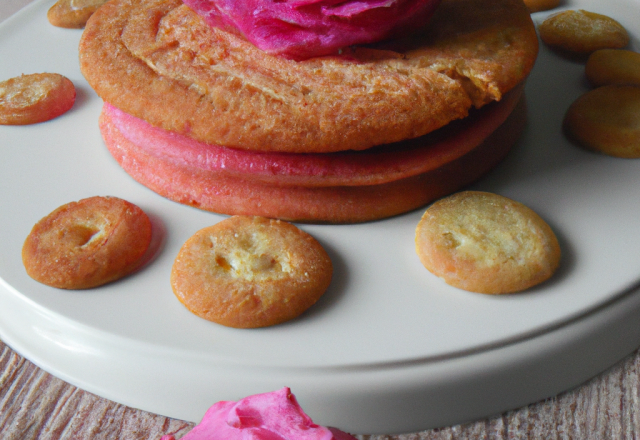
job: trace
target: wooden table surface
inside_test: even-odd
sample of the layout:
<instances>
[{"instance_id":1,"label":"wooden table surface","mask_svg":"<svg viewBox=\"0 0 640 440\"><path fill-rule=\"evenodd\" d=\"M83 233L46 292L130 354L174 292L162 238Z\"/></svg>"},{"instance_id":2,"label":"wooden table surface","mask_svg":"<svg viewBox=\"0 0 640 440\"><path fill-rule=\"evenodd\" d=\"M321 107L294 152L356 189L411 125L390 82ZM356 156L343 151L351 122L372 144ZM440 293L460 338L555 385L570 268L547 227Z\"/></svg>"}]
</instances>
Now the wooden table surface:
<instances>
[{"instance_id":1,"label":"wooden table surface","mask_svg":"<svg viewBox=\"0 0 640 440\"><path fill-rule=\"evenodd\" d=\"M193 424L130 408L96 396L70 385L38 368L0 341L0 440L58 439L158 439L169 432L179 438L186 434ZM358 435L359 439L373 440L516 439L640 439L640 350L627 357L605 372L578 388L538 403L494 417L461 425L403 435L378 436ZM0 0L0 22L29 2L31 0Z\"/></svg>"},{"instance_id":2,"label":"wooden table surface","mask_svg":"<svg viewBox=\"0 0 640 440\"><path fill-rule=\"evenodd\" d=\"M172 433L179 439L191 429L192 424L130 408L96 396L72 386L40 369L16 353L0 340L0 440L57 439L95 440L100 439L145 439L156 440L165 434ZM360 440L383 440L522 439L621 439L637 439L640 435L640 351L636 351L605 372L576 389L526 407L487 419L461 425L409 434L384 436L356 435Z\"/></svg>"}]
</instances>

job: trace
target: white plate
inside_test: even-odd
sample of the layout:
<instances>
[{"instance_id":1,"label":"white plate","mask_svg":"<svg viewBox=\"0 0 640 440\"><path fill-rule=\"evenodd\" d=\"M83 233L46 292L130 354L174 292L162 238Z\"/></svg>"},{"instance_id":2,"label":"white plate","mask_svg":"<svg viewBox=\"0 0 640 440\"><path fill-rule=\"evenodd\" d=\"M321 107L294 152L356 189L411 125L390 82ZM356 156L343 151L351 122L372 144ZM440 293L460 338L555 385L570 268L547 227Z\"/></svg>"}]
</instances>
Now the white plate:
<instances>
[{"instance_id":1,"label":"white plate","mask_svg":"<svg viewBox=\"0 0 640 440\"><path fill-rule=\"evenodd\" d=\"M582 64L565 60L541 47L540 56L527 84L530 119L525 135L504 163L474 187L519 200L539 213L556 230L564 253L560 270L551 281L522 294L496 297L474 294L449 287L422 267L414 251L414 230L423 210L383 221L345 226L301 225L327 248L335 264L335 278L324 298L300 318L284 325L258 330L236 330L215 325L190 314L174 297L167 277L180 245L195 232L224 218L170 202L134 182L107 153L96 125L102 103L80 75L76 49L82 31L54 28L45 18L50 1L37 1L0 26L0 79L47 70L68 76L78 88L78 102L68 114L47 123L22 127L0 126L0 307L0 336L14 348L48 370L84 388L123 403L196 422L211 403L289 385L315 419L361 432L415 430L458 419L391 415L361 419L362 408L337 412L335 398L359 392L373 411L386 405L376 396L402 396L417 383L388 384L362 378L395 367L431 366L526 341L580 318L628 292L640 280L640 235L637 231L640 161L610 158L584 151L568 143L561 133L561 120L568 105L587 89ZM93 195L111 195L125 198L149 212L162 234L155 260L138 273L119 282L89 291L61 291L39 284L27 277L20 259L21 245L35 222L61 204ZM633 33L640 28L640 2L631 0L601 1L567 1L565 8L582 8L614 16ZM132 382L134 375L147 377L145 384ZM532 16L539 22L546 14Z\"/></svg>"}]
</instances>

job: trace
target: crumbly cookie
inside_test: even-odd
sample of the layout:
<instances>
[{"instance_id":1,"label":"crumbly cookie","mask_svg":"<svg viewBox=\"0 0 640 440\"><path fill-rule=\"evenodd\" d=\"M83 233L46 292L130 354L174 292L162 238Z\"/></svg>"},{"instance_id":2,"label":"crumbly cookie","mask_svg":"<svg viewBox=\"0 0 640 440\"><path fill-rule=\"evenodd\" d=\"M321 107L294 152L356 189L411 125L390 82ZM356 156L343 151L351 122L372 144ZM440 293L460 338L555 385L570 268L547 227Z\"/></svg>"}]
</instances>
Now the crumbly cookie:
<instances>
[{"instance_id":1,"label":"crumbly cookie","mask_svg":"<svg viewBox=\"0 0 640 440\"><path fill-rule=\"evenodd\" d=\"M547 45L578 54L587 54L596 50L608 48L613 49L625 47L629 42L630 38L625 28L618 22L610 17L585 10L568 10L550 16L540 24L538 29L541 38Z\"/></svg>"},{"instance_id":2,"label":"crumbly cookie","mask_svg":"<svg viewBox=\"0 0 640 440\"><path fill-rule=\"evenodd\" d=\"M629 50L619 49L602 49L594 52L590 55L585 66L585 74L590 84L595 87L612 84L631 84L640 85L640 53Z\"/></svg>"},{"instance_id":3,"label":"crumbly cookie","mask_svg":"<svg viewBox=\"0 0 640 440\"><path fill-rule=\"evenodd\" d=\"M238 328L254 328L275 325L297 317L314 304L328 288L332 275L332 262L323 247L311 236L290 223L258 217L244 216L234 216L197 232L183 246L176 257L171 274L171 282L175 295L193 313L203 318L226 326Z\"/></svg>"},{"instance_id":4,"label":"crumbly cookie","mask_svg":"<svg viewBox=\"0 0 640 440\"><path fill-rule=\"evenodd\" d=\"M61 115L70 109L75 102L76 92L73 83L64 76L53 73L40 73L19 76L0 82L0 125L27 125L46 121Z\"/></svg>"},{"instance_id":5,"label":"crumbly cookie","mask_svg":"<svg viewBox=\"0 0 640 440\"><path fill-rule=\"evenodd\" d=\"M558 7L560 4L560 0L524 0L524 2L531 13L549 10Z\"/></svg>"},{"instance_id":6,"label":"crumbly cookie","mask_svg":"<svg viewBox=\"0 0 640 440\"><path fill-rule=\"evenodd\" d=\"M514 90L502 101L482 109L473 117L448 126L455 135L438 141L437 137L415 151L398 148L391 150L388 159L383 152L369 151L333 154L350 156L345 159L349 165L354 154L370 176L369 180L360 169L347 166L349 174L331 175L327 172L318 179L302 176L276 175L273 181L265 176L239 173L231 164L223 169L205 167L220 158L206 159L207 153L187 143L195 161L178 151L174 153L163 137L176 141L176 135L165 133L131 117L119 121L118 112L106 103L100 118L100 129L108 149L124 170L136 180L161 195L177 202L218 213L254 215L306 222L350 223L374 220L406 212L459 189L477 179L497 164L508 152L520 135L526 120L525 104ZM388 172L374 173L368 160L382 153L382 163L390 168ZM271 154L246 152L242 156L259 155L260 161ZM273 161L269 170L280 170L283 164ZM395 156L407 155L406 160L399 159ZM395 169L396 159L403 165ZM256 165L252 162L246 168L250 170ZM336 168L341 169L345 164L337 163ZM143 125L140 131L135 131L138 125Z\"/></svg>"},{"instance_id":7,"label":"crumbly cookie","mask_svg":"<svg viewBox=\"0 0 640 440\"><path fill-rule=\"evenodd\" d=\"M613 84L594 89L584 94L574 101L566 112L563 124L566 134L573 140L585 148L612 156L624 158L640 158L640 85L619 85Z\"/></svg>"},{"instance_id":8,"label":"crumbly cookie","mask_svg":"<svg viewBox=\"0 0 640 440\"><path fill-rule=\"evenodd\" d=\"M65 289L86 289L105 284L125 276L137 268L151 241L151 224L149 218L139 207L119 198L96 196L61 206L42 219L35 225L25 241L22 251L22 259L28 275L37 281L50 286Z\"/></svg>"},{"instance_id":9,"label":"crumbly cookie","mask_svg":"<svg viewBox=\"0 0 640 440\"><path fill-rule=\"evenodd\" d=\"M525 290L550 278L559 265L561 252L556 236L546 222L528 207L502 196L485 192L467 191L452 195L433 204L425 212L416 229L416 251L421 261L426 268L452 286L474 292L490 294L505 294Z\"/></svg>"},{"instance_id":10,"label":"crumbly cookie","mask_svg":"<svg viewBox=\"0 0 640 440\"><path fill-rule=\"evenodd\" d=\"M177 0L115 0L104 5L89 19L80 44L81 71L100 97L126 112L164 129L182 134L207 143L243 149L305 153L365 149L373 146L420 136L467 115L469 108L478 107L499 99L526 78L537 56L538 40L530 15L521 0L444 0L423 33L416 37L347 50L340 56L294 61L267 55L237 35L208 26L201 17Z\"/></svg>"},{"instance_id":11,"label":"crumbly cookie","mask_svg":"<svg viewBox=\"0 0 640 440\"><path fill-rule=\"evenodd\" d=\"M47 17L52 25L63 28L76 29L83 28L91 15L108 0L59 0L48 10Z\"/></svg>"}]
</instances>

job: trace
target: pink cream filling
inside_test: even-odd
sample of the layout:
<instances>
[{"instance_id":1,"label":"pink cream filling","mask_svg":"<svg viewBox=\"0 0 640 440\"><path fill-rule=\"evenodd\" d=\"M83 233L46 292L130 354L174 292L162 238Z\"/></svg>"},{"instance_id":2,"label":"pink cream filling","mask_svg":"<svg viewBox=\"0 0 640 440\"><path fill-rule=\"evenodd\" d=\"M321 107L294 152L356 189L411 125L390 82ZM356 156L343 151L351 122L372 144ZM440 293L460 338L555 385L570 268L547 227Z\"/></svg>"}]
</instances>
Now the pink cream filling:
<instances>
[{"instance_id":1,"label":"pink cream filling","mask_svg":"<svg viewBox=\"0 0 640 440\"><path fill-rule=\"evenodd\" d=\"M277 391L249 396L237 402L229 401L222 401L215 404L207 411L201 423L194 427L182 440L330 440L354 440L356 438L337 429L323 427L313 423L311 418L303 411L289 388L285 387ZM173 435L166 435L160 440L174 440Z\"/></svg>"},{"instance_id":2,"label":"pink cream filling","mask_svg":"<svg viewBox=\"0 0 640 440\"><path fill-rule=\"evenodd\" d=\"M391 144L362 151L351 151L332 153L308 153L304 154L265 152L242 150L202 143L187 137L155 127L106 103L103 109L124 137L152 156L168 159L177 165L282 185L319 186L354 186L386 183L430 171L462 156L477 146L504 122L518 101L521 92L520 87L505 96L501 102L489 105L464 120L455 122L433 134L395 144Z\"/></svg>"},{"instance_id":3,"label":"pink cream filling","mask_svg":"<svg viewBox=\"0 0 640 440\"><path fill-rule=\"evenodd\" d=\"M375 42L417 29L424 26L441 0L221 0L184 0L184 3L200 15L212 26L240 33L256 46L265 52L293 59L302 59L318 56L334 54L341 48L356 44L363 44Z\"/></svg>"}]
</instances>

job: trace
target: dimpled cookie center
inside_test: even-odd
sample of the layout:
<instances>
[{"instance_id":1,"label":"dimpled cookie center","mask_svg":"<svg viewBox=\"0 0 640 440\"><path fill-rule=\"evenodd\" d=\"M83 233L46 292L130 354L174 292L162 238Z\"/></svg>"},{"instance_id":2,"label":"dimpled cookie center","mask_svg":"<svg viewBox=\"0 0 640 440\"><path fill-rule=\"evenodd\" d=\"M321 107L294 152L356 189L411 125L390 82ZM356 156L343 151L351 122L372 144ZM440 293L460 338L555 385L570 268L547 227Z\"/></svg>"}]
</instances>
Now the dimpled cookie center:
<instances>
[{"instance_id":1,"label":"dimpled cookie center","mask_svg":"<svg viewBox=\"0 0 640 440\"><path fill-rule=\"evenodd\" d=\"M0 105L9 105L13 107L27 107L32 105L47 95L51 89L51 85L44 81L39 81L24 85L22 81L18 81L12 85L0 86Z\"/></svg>"},{"instance_id":2,"label":"dimpled cookie center","mask_svg":"<svg viewBox=\"0 0 640 440\"><path fill-rule=\"evenodd\" d=\"M533 226L519 216L508 213L502 213L489 216L485 214L479 215L469 214L464 216L454 223L455 227L442 232L443 243L449 248L454 249L462 258L476 261L478 265L490 266L510 261L517 264L524 264L528 257L536 252L535 246L531 246L534 241L529 238Z\"/></svg>"},{"instance_id":3,"label":"dimpled cookie center","mask_svg":"<svg viewBox=\"0 0 640 440\"><path fill-rule=\"evenodd\" d=\"M102 230L94 225L86 225L78 224L64 230L63 234L64 234L63 238L69 245L82 248L90 245L102 236Z\"/></svg>"},{"instance_id":4,"label":"dimpled cookie center","mask_svg":"<svg viewBox=\"0 0 640 440\"><path fill-rule=\"evenodd\" d=\"M70 0L69 5L71 10L81 10L87 8L92 8L99 7L107 1L105 0Z\"/></svg>"},{"instance_id":5,"label":"dimpled cookie center","mask_svg":"<svg viewBox=\"0 0 640 440\"><path fill-rule=\"evenodd\" d=\"M282 278L292 271L290 263L290 256L288 252L274 245L273 241L265 234L254 232L250 234L235 233L230 243L220 243L214 237L214 258L217 269L232 277L252 281L257 281Z\"/></svg>"}]
</instances>

